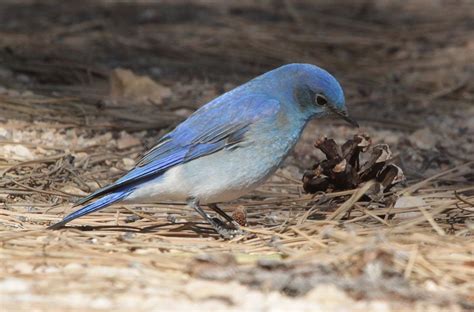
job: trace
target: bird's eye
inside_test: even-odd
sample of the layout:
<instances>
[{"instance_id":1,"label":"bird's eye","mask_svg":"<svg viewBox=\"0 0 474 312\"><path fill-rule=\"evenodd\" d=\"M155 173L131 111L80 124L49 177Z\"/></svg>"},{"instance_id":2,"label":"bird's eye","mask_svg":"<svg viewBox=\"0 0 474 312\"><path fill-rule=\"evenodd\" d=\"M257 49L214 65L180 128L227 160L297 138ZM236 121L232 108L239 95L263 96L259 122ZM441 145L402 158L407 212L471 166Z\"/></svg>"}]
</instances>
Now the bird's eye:
<instances>
[{"instance_id":1,"label":"bird's eye","mask_svg":"<svg viewBox=\"0 0 474 312\"><path fill-rule=\"evenodd\" d=\"M328 102L326 98L322 95L321 94L317 94L315 98L315 101L317 105L321 106L325 106Z\"/></svg>"}]
</instances>

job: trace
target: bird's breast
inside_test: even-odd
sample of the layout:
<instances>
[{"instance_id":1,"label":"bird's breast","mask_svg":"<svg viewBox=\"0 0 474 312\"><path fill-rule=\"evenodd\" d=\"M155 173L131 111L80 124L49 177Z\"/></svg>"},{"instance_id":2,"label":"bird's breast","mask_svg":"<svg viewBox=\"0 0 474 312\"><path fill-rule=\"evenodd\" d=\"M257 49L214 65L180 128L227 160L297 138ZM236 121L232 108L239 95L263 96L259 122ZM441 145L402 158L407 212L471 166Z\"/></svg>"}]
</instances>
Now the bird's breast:
<instances>
[{"instance_id":1,"label":"bird's breast","mask_svg":"<svg viewBox=\"0 0 474 312\"><path fill-rule=\"evenodd\" d=\"M300 131L287 131L269 126L252 129L246 136L245 141L239 144L193 160L171 168L161 176L140 186L130 198L131 200L152 202L167 200L173 200L184 201L191 197L198 198L202 204L230 201L238 198L248 193L263 183L272 174L276 171L295 144L299 136Z\"/></svg>"}]
</instances>

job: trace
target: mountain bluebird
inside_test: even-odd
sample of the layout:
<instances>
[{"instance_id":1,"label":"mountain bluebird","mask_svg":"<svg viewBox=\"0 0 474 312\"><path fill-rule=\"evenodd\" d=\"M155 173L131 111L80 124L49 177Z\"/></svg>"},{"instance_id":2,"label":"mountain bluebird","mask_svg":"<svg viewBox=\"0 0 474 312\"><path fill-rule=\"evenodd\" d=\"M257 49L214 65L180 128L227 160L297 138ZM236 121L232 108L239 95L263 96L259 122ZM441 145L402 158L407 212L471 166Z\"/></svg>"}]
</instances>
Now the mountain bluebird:
<instances>
[{"instance_id":1,"label":"mountain bluebird","mask_svg":"<svg viewBox=\"0 0 474 312\"><path fill-rule=\"evenodd\" d=\"M130 203L142 203L168 200L185 202L210 223L215 230L224 237L233 236L238 230L238 225L215 204L236 199L258 187L278 168L297 142L306 124L313 118L335 114L357 127L357 122L349 118L342 88L336 79L326 71L316 66L308 64L288 64L268 72L216 98L199 109L171 132L159 139L156 145L141 158L133 169L113 183L98 190L78 201L76 205L88 204L67 216L61 221L48 228L56 229L77 218L96 211L119 201ZM229 225L203 211L200 204L205 204L230 222Z\"/></svg>"}]
</instances>

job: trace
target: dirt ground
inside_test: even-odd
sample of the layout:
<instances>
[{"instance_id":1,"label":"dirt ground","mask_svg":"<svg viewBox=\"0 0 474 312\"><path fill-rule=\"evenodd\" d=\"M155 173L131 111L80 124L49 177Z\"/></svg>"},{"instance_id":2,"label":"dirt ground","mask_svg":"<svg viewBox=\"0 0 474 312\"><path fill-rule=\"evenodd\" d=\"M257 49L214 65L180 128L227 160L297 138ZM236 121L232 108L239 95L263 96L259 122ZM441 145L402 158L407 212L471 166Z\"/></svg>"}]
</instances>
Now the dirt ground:
<instances>
[{"instance_id":1,"label":"dirt ground","mask_svg":"<svg viewBox=\"0 0 474 312\"><path fill-rule=\"evenodd\" d=\"M194 310L311 311L474 310L474 4L471 0L340 1L246 1L55 1L5 0L0 5L0 306L6 311ZM73 210L72 202L121 176L157 139L207 101L255 76L280 65L303 61L325 67L341 81L351 115L363 126L356 130L335 119L315 120L306 129L294 152L271 180L248 196L222 206L225 211L246 210L247 217L246 234L225 242L183 203L158 203L154 205L116 205L72 222L66 230L50 231L44 229ZM304 194L301 176L324 156L313 145L317 139L327 136L341 143L358 133L369 134L374 144L387 143L393 154L393 162L403 169L406 179L380 197L369 198L363 185L351 190Z\"/></svg>"}]
</instances>

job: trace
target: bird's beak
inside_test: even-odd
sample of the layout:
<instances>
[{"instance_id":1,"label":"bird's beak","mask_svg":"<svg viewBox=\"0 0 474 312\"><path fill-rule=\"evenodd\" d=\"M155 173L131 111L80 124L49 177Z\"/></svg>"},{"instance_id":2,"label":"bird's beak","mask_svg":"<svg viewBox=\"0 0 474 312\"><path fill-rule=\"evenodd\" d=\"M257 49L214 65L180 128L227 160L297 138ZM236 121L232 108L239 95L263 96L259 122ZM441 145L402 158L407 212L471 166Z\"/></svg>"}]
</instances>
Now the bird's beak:
<instances>
[{"instance_id":1,"label":"bird's beak","mask_svg":"<svg viewBox=\"0 0 474 312\"><path fill-rule=\"evenodd\" d=\"M359 126L358 122L355 120L349 117L349 116L348 112L344 110L345 111L334 110L333 112L339 117L341 118L353 126L358 128Z\"/></svg>"}]
</instances>

